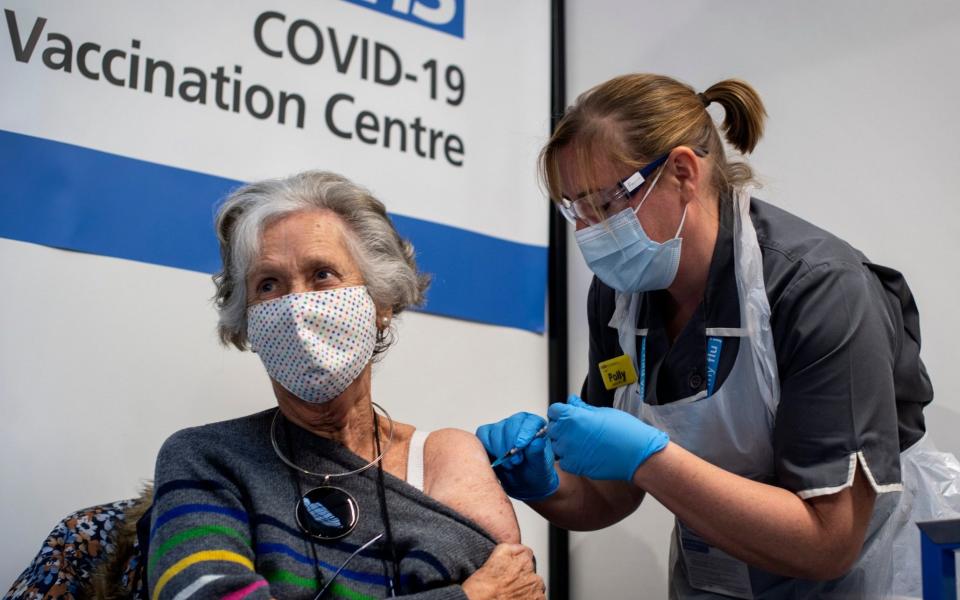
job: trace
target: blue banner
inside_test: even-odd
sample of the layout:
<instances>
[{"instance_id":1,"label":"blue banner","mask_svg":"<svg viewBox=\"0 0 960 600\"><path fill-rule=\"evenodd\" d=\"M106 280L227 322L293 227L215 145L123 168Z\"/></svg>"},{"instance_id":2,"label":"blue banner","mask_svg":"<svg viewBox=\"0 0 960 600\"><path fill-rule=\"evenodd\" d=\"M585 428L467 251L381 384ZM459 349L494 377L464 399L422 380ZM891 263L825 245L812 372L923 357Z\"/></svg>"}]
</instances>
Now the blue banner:
<instances>
[{"instance_id":1,"label":"blue banner","mask_svg":"<svg viewBox=\"0 0 960 600\"><path fill-rule=\"evenodd\" d=\"M465 0L345 0L351 3L380 12L384 14L455 36L464 39L464 22Z\"/></svg>"},{"instance_id":2,"label":"blue banner","mask_svg":"<svg viewBox=\"0 0 960 600\"><path fill-rule=\"evenodd\" d=\"M0 237L213 274L221 268L213 224L215 205L242 182L0 130L0 174L6 185L0 204ZM420 269L434 277L423 312L542 333L544 329L547 248L523 244L406 216L391 215L400 233L415 244Z\"/></svg>"}]
</instances>

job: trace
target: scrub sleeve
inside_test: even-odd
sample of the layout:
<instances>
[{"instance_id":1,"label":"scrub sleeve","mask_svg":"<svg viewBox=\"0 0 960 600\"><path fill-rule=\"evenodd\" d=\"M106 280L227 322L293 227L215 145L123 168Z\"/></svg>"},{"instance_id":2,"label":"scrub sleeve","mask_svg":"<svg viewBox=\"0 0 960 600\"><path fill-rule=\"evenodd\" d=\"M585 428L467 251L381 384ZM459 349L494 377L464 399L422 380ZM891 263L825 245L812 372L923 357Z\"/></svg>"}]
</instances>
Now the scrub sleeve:
<instances>
[{"instance_id":1,"label":"scrub sleeve","mask_svg":"<svg viewBox=\"0 0 960 600\"><path fill-rule=\"evenodd\" d=\"M900 490L900 451L894 375L894 367L903 325L889 313L880 281L861 263L834 262L814 265L784 293L778 306L772 307L772 329L777 330L780 322L792 325L776 347L781 384L781 395L774 426L773 440L776 481L804 499L836 493L851 485L857 460L877 493Z\"/></svg>"}]
</instances>

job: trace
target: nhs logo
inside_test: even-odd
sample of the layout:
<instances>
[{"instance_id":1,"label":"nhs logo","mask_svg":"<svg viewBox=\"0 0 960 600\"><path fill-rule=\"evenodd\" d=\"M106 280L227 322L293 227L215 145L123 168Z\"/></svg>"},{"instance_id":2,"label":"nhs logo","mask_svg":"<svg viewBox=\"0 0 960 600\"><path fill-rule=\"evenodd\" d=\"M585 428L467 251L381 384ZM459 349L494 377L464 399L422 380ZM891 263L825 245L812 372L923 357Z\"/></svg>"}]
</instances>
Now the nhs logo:
<instances>
[{"instance_id":1,"label":"nhs logo","mask_svg":"<svg viewBox=\"0 0 960 600\"><path fill-rule=\"evenodd\" d=\"M464 38L464 8L465 0L344 0L346 1L361 6L446 33L460 38Z\"/></svg>"}]
</instances>

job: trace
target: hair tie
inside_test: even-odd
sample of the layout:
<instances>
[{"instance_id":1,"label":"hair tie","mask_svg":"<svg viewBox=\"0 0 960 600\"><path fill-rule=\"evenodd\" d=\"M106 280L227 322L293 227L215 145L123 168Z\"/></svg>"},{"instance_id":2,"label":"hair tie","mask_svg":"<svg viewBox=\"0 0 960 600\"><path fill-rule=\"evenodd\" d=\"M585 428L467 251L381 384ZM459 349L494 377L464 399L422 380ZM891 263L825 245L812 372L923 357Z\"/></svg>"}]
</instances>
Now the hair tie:
<instances>
[{"instance_id":1,"label":"hair tie","mask_svg":"<svg viewBox=\"0 0 960 600\"><path fill-rule=\"evenodd\" d=\"M710 104L711 100L706 97L705 94L701 93L697 93L697 96L700 101L705 108Z\"/></svg>"}]
</instances>

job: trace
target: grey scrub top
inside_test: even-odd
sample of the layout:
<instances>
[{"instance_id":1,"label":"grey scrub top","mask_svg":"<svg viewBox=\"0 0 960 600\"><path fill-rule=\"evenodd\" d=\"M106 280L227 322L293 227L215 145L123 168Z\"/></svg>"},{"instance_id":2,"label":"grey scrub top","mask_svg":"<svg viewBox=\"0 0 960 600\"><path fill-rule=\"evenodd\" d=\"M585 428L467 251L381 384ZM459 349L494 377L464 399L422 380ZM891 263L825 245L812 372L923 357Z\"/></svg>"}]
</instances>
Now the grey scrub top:
<instances>
[{"instance_id":1,"label":"grey scrub top","mask_svg":"<svg viewBox=\"0 0 960 600\"><path fill-rule=\"evenodd\" d=\"M750 212L763 258L765 285L771 309L771 324L780 380L781 395L773 432L775 472L773 484L795 492L838 486L847 482L850 454L861 450L878 485L900 483L899 453L921 438L925 430L922 408L932 400L933 391L920 355L919 315L911 293L900 272L871 263L864 255L839 238L768 203L752 199ZM649 378L646 401L686 398L706 388L706 328L740 327L740 316L733 255L733 202L723 197L719 230L704 299L672 345L665 331L663 317L667 291L642 293L637 328L648 328L646 367ZM605 390L597 364L622 354L616 329L607 326L614 311L614 291L594 277L588 296L588 316L590 336L589 369L581 395L593 405L612 406L614 392ZM724 338L714 389L722 387L737 355L739 338Z\"/></svg>"}]
</instances>

